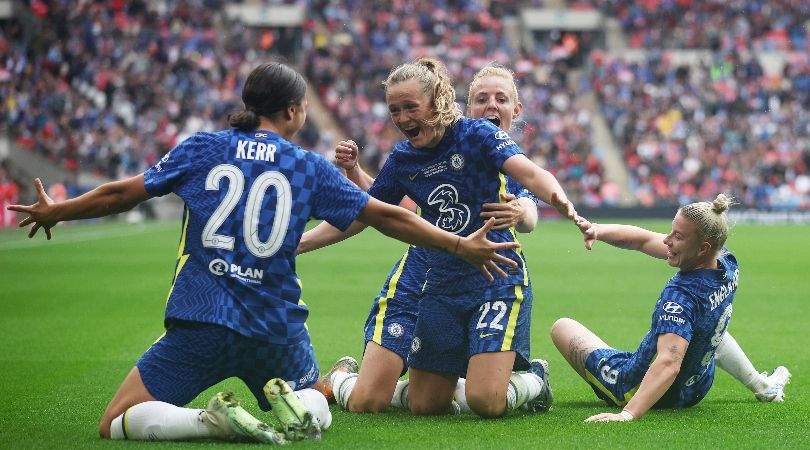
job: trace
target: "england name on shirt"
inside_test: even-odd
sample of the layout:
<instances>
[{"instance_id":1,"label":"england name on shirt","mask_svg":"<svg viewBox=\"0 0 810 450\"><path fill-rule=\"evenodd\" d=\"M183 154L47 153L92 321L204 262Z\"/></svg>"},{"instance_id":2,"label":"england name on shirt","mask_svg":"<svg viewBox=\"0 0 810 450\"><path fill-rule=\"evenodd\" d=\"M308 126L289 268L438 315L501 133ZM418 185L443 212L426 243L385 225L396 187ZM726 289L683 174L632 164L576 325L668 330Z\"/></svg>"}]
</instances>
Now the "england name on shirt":
<instances>
[{"instance_id":1,"label":"england name on shirt","mask_svg":"<svg viewBox=\"0 0 810 450\"><path fill-rule=\"evenodd\" d=\"M323 219L340 229L348 227L366 204L369 197L348 181L325 158L295 146L278 135L268 131L245 132L228 130L214 133L198 133L179 144L144 174L146 188L150 195L159 196L174 192L185 201L182 232L175 274L166 309L167 324L176 319L218 324L228 327L246 336L281 344L293 344L305 338L308 309L300 300L301 288L295 270L295 250L308 220L313 217Z\"/></svg>"}]
</instances>

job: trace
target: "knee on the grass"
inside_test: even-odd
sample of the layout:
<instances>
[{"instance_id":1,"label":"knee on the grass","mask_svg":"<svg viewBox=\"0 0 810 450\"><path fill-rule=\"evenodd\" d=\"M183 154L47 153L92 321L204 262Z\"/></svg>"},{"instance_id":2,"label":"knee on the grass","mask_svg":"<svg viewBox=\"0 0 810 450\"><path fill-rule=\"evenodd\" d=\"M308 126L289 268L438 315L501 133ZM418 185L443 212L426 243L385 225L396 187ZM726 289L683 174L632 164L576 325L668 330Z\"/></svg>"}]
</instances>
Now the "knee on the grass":
<instances>
[{"instance_id":1,"label":"knee on the grass","mask_svg":"<svg viewBox=\"0 0 810 450\"><path fill-rule=\"evenodd\" d=\"M391 399L389 398L386 400L378 396L357 396L353 393L349 402L349 409L351 412L366 413L374 413L386 411L390 405Z\"/></svg>"},{"instance_id":2,"label":"knee on the grass","mask_svg":"<svg viewBox=\"0 0 810 450\"><path fill-rule=\"evenodd\" d=\"M467 402L470 408L474 413L483 418L493 418L502 416L506 409L506 400L503 395L499 396L492 392L472 393L468 390L467 393Z\"/></svg>"}]
</instances>

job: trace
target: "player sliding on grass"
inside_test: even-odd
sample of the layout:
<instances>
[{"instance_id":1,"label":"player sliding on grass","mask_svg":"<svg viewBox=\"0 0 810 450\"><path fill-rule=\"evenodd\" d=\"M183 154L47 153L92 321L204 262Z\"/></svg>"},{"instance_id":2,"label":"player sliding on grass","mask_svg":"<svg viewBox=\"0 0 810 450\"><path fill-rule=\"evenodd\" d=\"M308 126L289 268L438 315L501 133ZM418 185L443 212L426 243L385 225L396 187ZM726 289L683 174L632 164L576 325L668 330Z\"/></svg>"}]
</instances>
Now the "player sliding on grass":
<instances>
[{"instance_id":1,"label":"player sliding on grass","mask_svg":"<svg viewBox=\"0 0 810 450\"><path fill-rule=\"evenodd\" d=\"M739 276L737 260L724 246L728 233L727 212L733 201L721 193L712 203L706 202L693 203L680 208L672 222L672 231L667 235L628 225L591 223L582 217L577 220L589 250L596 239L621 248L640 251L656 258L664 259L679 271L665 286L655 306L650 329L635 352L620 351L612 348L582 324L567 318L559 319L552 327L551 336L558 349L579 375L589 383L596 394L610 405L624 408L620 413L601 413L588 418L586 422L637 420L651 408L676 408L694 406L707 394L713 383L716 359L722 354L725 332L732 314L732 303L737 291ZM783 373L779 391L789 379L788 371L776 370Z\"/></svg>"},{"instance_id":2,"label":"player sliding on grass","mask_svg":"<svg viewBox=\"0 0 810 450\"><path fill-rule=\"evenodd\" d=\"M353 357L343 357L323 379L328 400L333 401L332 378L350 394L341 397L341 406L355 412L377 412L385 410L390 406L408 409L408 380L396 381L407 369L407 358L412 343L419 299L428 268L423 249L411 247L394 266L374 302L365 325L365 346L362 367L358 376L353 374L357 372L357 364ZM467 114L472 118L486 118L502 129L510 130L513 121L519 117L522 108L512 73L507 68L491 65L478 70L469 86ZM513 227L519 232L531 232L537 224L537 198L512 179L507 177L507 192L501 202L484 204L481 217L493 217L497 220L494 229L508 229ZM346 170L347 177L364 190L368 189L375 180L359 166L359 151L354 141L342 141L336 148L336 163ZM543 361L535 361L536 371L543 369L544 396L531 404L533 410L548 410L552 400L551 390L547 377L547 364ZM457 384L455 399L460 411L469 411L465 393L465 379L461 378ZM300 249L304 251L309 235L305 232Z\"/></svg>"},{"instance_id":3,"label":"player sliding on grass","mask_svg":"<svg viewBox=\"0 0 810 450\"><path fill-rule=\"evenodd\" d=\"M301 287L294 270L296 248L309 217L321 218L343 230L355 219L412 244L444 250L473 264L483 279L492 279L491 272L504 276L518 264L497 253L518 248L514 242L492 243L484 237L495 221L490 219L481 229L464 238L438 229L409 211L373 199L349 182L326 159L292 145L289 141L306 120L306 85L301 75L283 64L267 63L252 70L241 93L246 109L229 118L233 129L214 133L198 133L181 143L145 173L126 180L108 183L74 199L54 204L37 179L38 202L29 206L13 205L9 209L28 214L19 226L31 225L30 238L42 228L50 240L52 226L61 221L98 217L125 211L152 197L174 192L184 200L185 206L178 259L165 313L166 333L143 355L121 385L101 418L99 430L101 437L119 439L177 440L211 438L277 443L316 436L332 422L327 402L321 393L309 388L320 374L305 324L309 309L300 301ZM205 410L180 407L211 386L231 376L243 379L264 411L271 409L280 422L280 433L249 414L230 393L215 394ZM293 394L286 380L300 391Z\"/></svg>"},{"instance_id":4,"label":"player sliding on grass","mask_svg":"<svg viewBox=\"0 0 810 450\"><path fill-rule=\"evenodd\" d=\"M380 313L371 316L366 329L398 337L414 329L407 361L410 371L409 407L414 414L434 414L446 412L451 404L459 377L466 376L466 398L471 410L483 417L497 417L509 410L545 397L548 387L543 364L539 360L530 367L536 373L512 375L511 370L529 370L529 333L532 293L525 261L520 252L510 252L509 256L520 265L517 270L510 270L509 277L490 284L458 264L456 260L430 251L414 254L409 251L389 278L389 291L374 304ZM528 160L508 134L487 120L475 120L462 117L455 103L455 92L441 64L433 59L422 59L395 68L385 82L387 102L392 121L408 139L396 145L369 191L370 195L397 205L406 194L418 204L421 215L444 229L464 235L480 222L481 204L500 202L506 187L506 173L566 217L573 218L577 215L554 176ZM386 349L378 343L382 336L369 336L364 360L373 359L378 362L361 368L361 377L382 382L385 395L375 395L373 384L364 385L357 402L347 400L354 395L356 376L336 373L332 380L332 388L339 403L355 411L382 410L389 404L396 381L404 368L403 355L408 348ZM420 298L416 324L392 322L383 327L390 301L400 286L410 286ZM305 245L307 250L321 247L347 237L362 227L353 227L349 233L335 233L325 224L314 229ZM416 264L428 269L406 283L398 284L405 264L413 257L425 258ZM497 241L514 241L513 230L503 229L489 232ZM413 307L396 305L400 311Z\"/></svg>"}]
</instances>

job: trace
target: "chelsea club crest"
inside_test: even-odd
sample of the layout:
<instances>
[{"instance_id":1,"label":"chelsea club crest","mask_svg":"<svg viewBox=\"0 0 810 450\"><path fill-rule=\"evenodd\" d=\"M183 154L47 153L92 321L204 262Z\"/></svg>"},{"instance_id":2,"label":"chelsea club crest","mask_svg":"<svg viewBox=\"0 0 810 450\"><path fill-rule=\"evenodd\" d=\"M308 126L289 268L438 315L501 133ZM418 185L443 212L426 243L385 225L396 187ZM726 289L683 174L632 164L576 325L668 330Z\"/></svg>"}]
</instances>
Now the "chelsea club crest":
<instances>
[{"instance_id":1,"label":"chelsea club crest","mask_svg":"<svg viewBox=\"0 0 810 450\"><path fill-rule=\"evenodd\" d=\"M464 159L462 155L457 153L453 154L450 158L450 162L451 166L454 170L460 170L463 168L464 164Z\"/></svg>"}]
</instances>

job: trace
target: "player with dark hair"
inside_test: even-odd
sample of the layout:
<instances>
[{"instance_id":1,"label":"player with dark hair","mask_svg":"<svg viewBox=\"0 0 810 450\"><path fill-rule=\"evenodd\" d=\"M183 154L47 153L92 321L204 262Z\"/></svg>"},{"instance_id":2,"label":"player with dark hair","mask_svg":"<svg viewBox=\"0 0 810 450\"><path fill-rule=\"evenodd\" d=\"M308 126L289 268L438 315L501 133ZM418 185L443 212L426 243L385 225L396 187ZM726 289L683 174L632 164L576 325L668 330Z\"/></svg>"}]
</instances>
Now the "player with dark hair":
<instances>
[{"instance_id":1,"label":"player with dark hair","mask_svg":"<svg viewBox=\"0 0 810 450\"><path fill-rule=\"evenodd\" d=\"M213 133L198 133L179 144L143 174L125 180L107 183L77 198L54 204L38 178L35 184L40 199L31 206L13 205L8 208L28 215L19 226L30 226L29 238L42 229L50 240L52 226L61 221L99 217L126 211L149 198L174 192L184 200L183 226L175 273L165 312L166 333L141 358L122 383L100 421L100 436L117 439L171 440L205 438L235 439L277 443L317 434L332 421L324 396L308 387L318 379L319 372L305 324L309 310L300 300L301 288L295 272L295 251L309 217L320 218L343 230L356 219L410 243L452 253L477 267L490 280L493 272L502 276L518 264L497 252L518 248L514 242L493 243L485 239L494 219L466 238L440 230L412 213L369 197L346 179L325 159L288 142L306 121L306 83L298 72L280 63L266 63L252 70L242 91L245 110L230 117L231 129ZM264 411L271 409L281 422L284 434L278 433L242 409L231 393L215 394L206 410L181 408L207 388L231 376L243 379Z\"/></svg>"}]
</instances>

